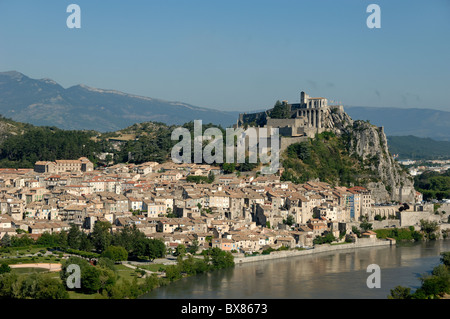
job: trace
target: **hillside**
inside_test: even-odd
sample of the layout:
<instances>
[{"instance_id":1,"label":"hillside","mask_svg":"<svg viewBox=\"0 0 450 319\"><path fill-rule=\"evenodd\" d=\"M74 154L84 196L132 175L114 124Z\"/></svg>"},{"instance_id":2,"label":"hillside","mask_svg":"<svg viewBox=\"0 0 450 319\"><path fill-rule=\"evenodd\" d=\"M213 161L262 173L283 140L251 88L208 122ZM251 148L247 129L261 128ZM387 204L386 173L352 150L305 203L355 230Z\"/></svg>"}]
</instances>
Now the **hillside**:
<instances>
[{"instance_id":1,"label":"hillside","mask_svg":"<svg viewBox=\"0 0 450 319\"><path fill-rule=\"evenodd\" d=\"M99 89L81 85L77 85L66 89L51 79L32 79L16 71L0 72L0 114L16 121L29 123L40 126L52 126L68 130L96 130L100 132L106 132L119 130L136 123L152 121L164 123L170 125L175 124L179 125L199 118L205 123L212 123L226 127L235 123L237 116L234 112L224 112L212 109L193 106L185 103L166 101L159 99L128 94L118 91Z\"/></svg>"},{"instance_id":2,"label":"hillside","mask_svg":"<svg viewBox=\"0 0 450 319\"><path fill-rule=\"evenodd\" d=\"M111 147L103 141L96 141L92 139L97 133L93 131L78 131L62 130L55 127L40 127L13 121L9 119L0 118L0 168L10 167L11 168L33 168L36 161L44 160L53 161L57 159L76 159L83 156L88 158L95 163L98 161L97 154L111 150Z\"/></svg>"},{"instance_id":3,"label":"hillside","mask_svg":"<svg viewBox=\"0 0 450 319\"><path fill-rule=\"evenodd\" d=\"M375 125L384 127L385 133L389 136L407 136L411 135L424 138L431 138L435 140L450 141L450 112L438 110L421 108L406 108L384 107L366 107L346 106L345 110L353 120L368 120Z\"/></svg>"},{"instance_id":4,"label":"hillside","mask_svg":"<svg viewBox=\"0 0 450 319\"><path fill-rule=\"evenodd\" d=\"M109 163L121 163L128 162L137 164L150 161L164 162L169 161L172 148L178 141L171 141L172 131L179 126L171 125L171 126L158 122L151 122L137 123L121 130L105 133L83 130L63 130L55 127L37 126L22 123L0 117L0 168L10 167L15 168L33 168L36 161L53 161L57 159L76 159L83 156L88 158L95 164L103 165ZM193 132L193 121L181 125ZM203 130L213 127L222 127L211 124L203 125Z\"/></svg>"},{"instance_id":5,"label":"hillside","mask_svg":"<svg viewBox=\"0 0 450 319\"><path fill-rule=\"evenodd\" d=\"M10 119L4 118L0 113L0 144L7 139L12 136L21 134L26 130L33 126L33 125L22 123L17 122L13 121Z\"/></svg>"},{"instance_id":6,"label":"hillside","mask_svg":"<svg viewBox=\"0 0 450 319\"><path fill-rule=\"evenodd\" d=\"M364 162L357 156L350 154L350 146L348 138L340 137L330 132L325 132L320 134L314 139L309 139L307 141L290 145L283 155L283 166L285 170L282 176L282 180L289 180L298 183L304 183L312 179L318 179L336 186L340 185L350 187L357 185L367 185L368 182L379 182L380 178L375 171L365 167Z\"/></svg>"},{"instance_id":7,"label":"hillside","mask_svg":"<svg viewBox=\"0 0 450 319\"><path fill-rule=\"evenodd\" d=\"M414 186L412 177L394 160L388 149L387 139L382 129L364 121L354 121L345 116L333 118L335 128L300 143L291 144L282 155L281 161L285 170L282 176L283 179L299 183L312 179L318 179L335 185L354 186L362 186L370 189L376 202L397 201L414 201ZM345 119L344 123L340 118Z\"/></svg>"},{"instance_id":8,"label":"hillside","mask_svg":"<svg viewBox=\"0 0 450 319\"><path fill-rule=\"evenodd\" d=\"M415 160L434 159L450 159L450 141L437 141L430 138L421 138L414 136L388 136L389 148L390 152L393 154L399 155L399 159L411 159Z\"/></svg>"}]
</instances>

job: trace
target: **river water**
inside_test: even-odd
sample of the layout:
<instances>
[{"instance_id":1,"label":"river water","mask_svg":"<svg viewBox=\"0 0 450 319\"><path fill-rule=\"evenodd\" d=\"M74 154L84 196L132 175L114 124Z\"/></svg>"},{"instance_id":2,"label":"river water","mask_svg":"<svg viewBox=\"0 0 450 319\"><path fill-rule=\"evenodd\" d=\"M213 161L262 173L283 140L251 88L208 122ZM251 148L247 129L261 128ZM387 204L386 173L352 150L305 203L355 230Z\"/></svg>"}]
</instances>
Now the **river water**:
<instances>
[{"instance_id":1,"label":"river water","mask_svg":"<svg viewBox=\"0 0 450 319\"><path fill-rule=\"evenodd\" d=\"M403 244L397 246L373 247L322 253L275 260L249 263L237 265L233 268L211 272L206 274L185 278L167 286L156 289L141 298L150 299L171 298L180 299L329 299L386 299L392 288L399 285L409 287L414 291L420 286L420 275L429 274L433 268L440 264L440 253L450 250L450 240L439 240L437 241ZM367 288L367 279L373 272L367 272L367 267L372 264L379 265L381 273L381 288Z\"/></svg>"}]
</instances>

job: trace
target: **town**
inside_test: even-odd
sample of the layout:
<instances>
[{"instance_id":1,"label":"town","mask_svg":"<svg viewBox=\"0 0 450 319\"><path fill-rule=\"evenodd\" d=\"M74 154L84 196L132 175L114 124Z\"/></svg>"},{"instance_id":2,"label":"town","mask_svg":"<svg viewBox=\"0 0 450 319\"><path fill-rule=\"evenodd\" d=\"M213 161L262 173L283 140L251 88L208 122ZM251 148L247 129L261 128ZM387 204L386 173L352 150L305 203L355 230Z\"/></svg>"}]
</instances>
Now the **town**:
<instances>
[{"instance_id":1,"label":"town","mask_svg":"<svg viewBox=\"0 0 450 319\"><path fill-rule=\"evenodd\" d=\"M275 250L281 247L292 249L313 247L315 238L332 234L337 241L358 240L353 227L359 228L361 221L371 222L374 229L396 227L419 226L419 220L437 221L443 229L448 225L441 215L434 214L433 204L422 203L421 193L416 192L415 203L387 203L375 205L369 190L358 186L347 188L316 181L299 184L281 181L279 175L262 175L252 171L246 175L234 174L224 174L219 167L208 165L147 162L140 164L118 164L94 169L94 164L86 158L76 160L60 160L35 163L35 169L0 169L0 237L26 234L36 240L45 232L52 233L69 230L72 224L89 235L97 220L110 222L112 234L133 224L149 238L162 240L169 251L174 251L179 244L189 248L195 242L200 250L215 247L234 253L253 254L269 249ZM374 238L376 234L367 228L360 237ZM209 183L192 182L207 178Z\"/></svg>"}]
</instances>

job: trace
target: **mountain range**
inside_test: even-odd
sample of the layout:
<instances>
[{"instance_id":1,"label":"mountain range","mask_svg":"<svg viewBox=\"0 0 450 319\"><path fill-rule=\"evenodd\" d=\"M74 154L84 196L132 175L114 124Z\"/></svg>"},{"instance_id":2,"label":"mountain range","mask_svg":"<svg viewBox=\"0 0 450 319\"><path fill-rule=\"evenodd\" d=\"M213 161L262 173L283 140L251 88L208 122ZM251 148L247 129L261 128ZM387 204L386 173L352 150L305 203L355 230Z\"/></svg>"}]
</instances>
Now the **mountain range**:
<instances>
[{"instance_id":1,"label":"mountain range","mask_svg":"<svg viewBox=\"0 0 450 319\"><path fill-rule=\"evenodd\" d=\"M82 84L64 88L51 79L32 79L16 71L0 72L0 114L7 118L40 126L55 126L62 129L71 130L94 130L102 132L114 131L122 129L136 123L151 121L180 125L199 118L205 123L212 123L226 127L235 123L237 119L237 112L224 112L217 110L194 106L183 102L175 102L129 94L118 91L93 88Z\"/></svg>"},{"instance_id":2,"label":"mountain range","mask_svg":"<svg viewBox=\"0 0 450 319\"><path fill-rule=\"evenodd\" d=\"M66 88L51 79L32 79L17 71L0 72L0 114L7 118L40 126L53 126L68 130L95 130L101 132L110 132L119 130L134 124L151 121L164 123L170 125L180 125L196 119L201 119L204 124L210 123L224 127L228 127L236 123L239 112L231 111L223 111L190 105L186 103L169 101L148 97L133 95L118 91L94 88L81 84ZM346 106L345 110L352 119L368 120L374 125L383 126L387 136L414 136L450 142L450 112L425 108L366 107L356 106Z\"/></svg>"},{"instance_id":3,"label":"mountain range","mask_svg":"<svg viewBox=\"0 0 450 319\"><path fill-rule=\"evenodd\" d=\"M422 138L431 138L440 141L450 141L450 112L441 110L422 108L406 108L384 107L366 107L346 106L345 111L349 114L352 119L368 120L373 124L379 126L383 126L387 136L416 136Z\"/></svg>"}]
</instances>

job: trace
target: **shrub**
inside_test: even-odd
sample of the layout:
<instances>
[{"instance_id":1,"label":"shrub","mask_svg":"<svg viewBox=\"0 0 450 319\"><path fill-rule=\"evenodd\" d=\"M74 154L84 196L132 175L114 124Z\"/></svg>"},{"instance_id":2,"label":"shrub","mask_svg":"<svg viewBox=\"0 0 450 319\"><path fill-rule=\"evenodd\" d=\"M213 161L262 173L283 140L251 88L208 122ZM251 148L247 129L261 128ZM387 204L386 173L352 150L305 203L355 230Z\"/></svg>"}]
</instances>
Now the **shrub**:
<instances>
[{"instance_id":1,"label":"shrub","mask_svg":"<svg viewBox=\"0 0 450 319\"><path fill-rule=\"evenodd\" d=\"M118 261L123 261L128 259L128 254L125 248L121 246L109 246L101 255L101 256L117 262Z\"/></svg>"}]
</instances>

